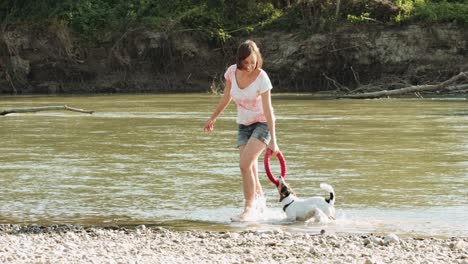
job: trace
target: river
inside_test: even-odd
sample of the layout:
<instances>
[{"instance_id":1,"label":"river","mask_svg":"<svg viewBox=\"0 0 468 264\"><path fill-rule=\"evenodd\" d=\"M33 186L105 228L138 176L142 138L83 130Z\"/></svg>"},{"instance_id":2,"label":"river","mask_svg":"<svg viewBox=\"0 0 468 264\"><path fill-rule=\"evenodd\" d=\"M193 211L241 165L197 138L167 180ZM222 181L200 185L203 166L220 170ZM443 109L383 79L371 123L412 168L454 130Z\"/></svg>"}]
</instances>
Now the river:
<instances>
[{"instance_id":1,"label":"river","mask_svg":"<svg viewBox=\"0 0 468 264\"><path fill-rule=\"evenodd\" d=\"M243 202L236 144L235 106L231 104L217 121L214 133L203 133L203 122L210 116L219 100L219 96L204 94L172 94L168 95L132 95L33 97L0 97L0 110L38 106L65 105L96 111L93 115L64 111L50 111L0 116L1 153L0 174L0 223L38 224L121 225L160 225L178 229L226 230L261 229L279 229L304 232L317 232L324 228L332 232L365 233L395 233L401 235L436 236L468 236L468 104L464 98L359 100L326 100L309 95L275 94L272 99L277 119L278 144L287 161L288 171L287 180L299 197L326 196L318 185L323 182L331 184L336 190L337 222L329 224L305 223L285 223L276 188L268 181L261 162L259 166L262 184L267 196L268 208L265 219L255 223L230 223L230 217L241 212ZM278 163L273 160L272 170L279 173Z\"/></svg>"}]
</instances>

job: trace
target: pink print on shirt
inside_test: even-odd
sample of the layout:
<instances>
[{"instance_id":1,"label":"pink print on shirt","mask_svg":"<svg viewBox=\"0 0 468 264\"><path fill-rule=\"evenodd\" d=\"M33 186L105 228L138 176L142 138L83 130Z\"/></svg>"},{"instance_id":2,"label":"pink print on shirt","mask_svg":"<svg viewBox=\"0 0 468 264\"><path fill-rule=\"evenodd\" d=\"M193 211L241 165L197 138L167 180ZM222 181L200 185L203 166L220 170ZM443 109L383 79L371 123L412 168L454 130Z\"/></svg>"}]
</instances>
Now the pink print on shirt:
<instances>
[{"instance_id":1,"label":"pink print on shirt","mask_svg":"<svg viewBox=\"0 0 468 264\"><path fill-rule=\"evenodd\" d=\"M246 109L250 109L256 111L260 111L262 107L262 105L261 98L255 99L256 100L246 99L234 99L234 100L238 107L241 107ZM259 99L261 100L258 100ZM259 101L261 102L258 102Z\"/></svg>"}]
</instances>

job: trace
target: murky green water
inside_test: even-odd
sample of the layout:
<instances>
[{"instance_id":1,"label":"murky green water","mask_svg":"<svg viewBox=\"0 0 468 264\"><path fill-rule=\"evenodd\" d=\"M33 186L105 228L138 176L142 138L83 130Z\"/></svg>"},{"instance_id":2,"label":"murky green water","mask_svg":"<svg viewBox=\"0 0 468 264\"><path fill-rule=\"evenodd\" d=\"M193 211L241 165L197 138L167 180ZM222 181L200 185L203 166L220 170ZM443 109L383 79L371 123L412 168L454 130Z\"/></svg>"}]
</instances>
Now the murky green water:
<instances>
[{"instance_id":1,"label":"murky green water","mask_svg":"<svg viewBox=\"0 0 468 264\"><path fill-rule=\"evenodd\" d=\"M273 102L277 116L278 142L288 164L288 180L300 197L325 195L319 188L319 183L326 182L334 186L337 196L338 222L324 226L312 223L285 224L275 188L268 180L260 163L263 186L267 194L269 211L265 220L254 224L231 224L228 218L241 211L243 198L237 162L235 108L232 104L219 119L212 134L203 133L203 123L212 112L220 97L198 94L185 95L138 95L71 97L0 97L0 109L37 106L66 105L97 111L93 115L56 111L0 116L1 153L0 172L0 223L70 223L86 225L108 225L157 224L180 228L193 228L225 230L249 228L265 229L274 228L314 232L323 228L340 232L394 232L400 234L451 236L468 236L468 103L464 100L320 100L298 95L275 95Z\"/></svg>"}]
</instances>

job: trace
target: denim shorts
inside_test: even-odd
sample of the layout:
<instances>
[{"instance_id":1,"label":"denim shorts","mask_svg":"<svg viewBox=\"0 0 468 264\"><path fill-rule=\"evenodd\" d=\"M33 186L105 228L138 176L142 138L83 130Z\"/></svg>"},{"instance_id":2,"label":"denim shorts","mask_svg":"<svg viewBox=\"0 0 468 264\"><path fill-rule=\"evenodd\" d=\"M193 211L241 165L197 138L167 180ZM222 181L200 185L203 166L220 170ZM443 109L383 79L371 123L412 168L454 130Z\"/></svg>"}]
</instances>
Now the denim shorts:
<instances>
[{"instance_id":1,"label":"denim shorts","mask_svg":"<svg viewBox=\"0 0 468 264\"><path fill-rule=\"evenodd\" d=\"M246 145L248 141L251 137L257 138L258 139L266 144L268 144L271 138L269 130L267 123L258 122L247 126L245 125L239 124L238 129L238 138L237 143L238 147L243 146L241 145Z\"/></svg>"}]
</instances>

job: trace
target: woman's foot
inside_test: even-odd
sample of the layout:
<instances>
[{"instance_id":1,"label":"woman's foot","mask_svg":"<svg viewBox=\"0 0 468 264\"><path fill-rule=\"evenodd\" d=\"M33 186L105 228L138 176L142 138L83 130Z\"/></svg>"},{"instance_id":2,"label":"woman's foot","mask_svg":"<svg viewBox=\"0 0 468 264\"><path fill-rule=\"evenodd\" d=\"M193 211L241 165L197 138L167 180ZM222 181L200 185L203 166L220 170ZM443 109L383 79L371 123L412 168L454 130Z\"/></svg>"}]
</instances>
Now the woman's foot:
<instances>
[{"instance_id":1,"label":"woman's foot","mask_svg":"<svg viewBox=\"0 0 468 264\"><path fill-rule=\"evenodd\" d=\"M257 195L255 200L247 205L245 205L244 210L240 215L238 215L231 217L231 221L236 222L248 222L257 221L261 219L263 214L266 209L266 199L263 195L259 196Z\"/></svg>"},{"instance_id":2,"label":"woman's foot","mask_svg":"<svg viewBox=\"0 0 468 264\"><path fill-rule=\"evenodd\" d=\"M240 215L238 215L231 217L231 221L234 222L246 222L255 221L256 219L256 214L255 214L253 209L249 208L245 209L244 210Z\"/></svg>"}]
</instances>

